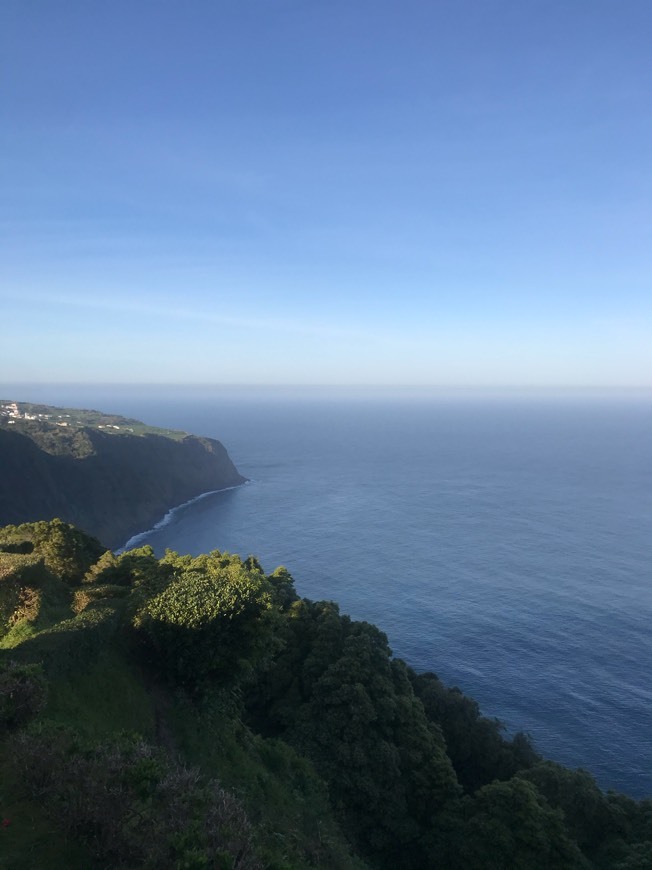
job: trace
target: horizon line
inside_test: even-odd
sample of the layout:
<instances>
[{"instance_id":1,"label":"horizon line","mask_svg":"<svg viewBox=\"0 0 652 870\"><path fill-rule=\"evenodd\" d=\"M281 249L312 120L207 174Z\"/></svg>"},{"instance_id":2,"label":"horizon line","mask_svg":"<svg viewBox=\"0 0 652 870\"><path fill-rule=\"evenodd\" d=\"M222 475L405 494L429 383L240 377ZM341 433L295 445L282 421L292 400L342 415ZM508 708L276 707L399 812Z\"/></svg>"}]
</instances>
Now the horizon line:
<instances>
[{"instance_id":1,"label":"horizon line","mask_svg":"<svg viewBox=\"0 0 652 870\"><path fill-rule=\"evenodd\" d=\"M136 388L141 387L160 389L165 388L231 389L304 390L371 390L450 392L608 392L652 392L652 384L448 384L400 383L349 383L253 382L185 381L116 381L108 380L88 381L66 380L50 381L31 379L29 380L0 380L0 387L37 387L41 388L72 387L88 388L103 387Z\"/></svg>"}]
</instances>

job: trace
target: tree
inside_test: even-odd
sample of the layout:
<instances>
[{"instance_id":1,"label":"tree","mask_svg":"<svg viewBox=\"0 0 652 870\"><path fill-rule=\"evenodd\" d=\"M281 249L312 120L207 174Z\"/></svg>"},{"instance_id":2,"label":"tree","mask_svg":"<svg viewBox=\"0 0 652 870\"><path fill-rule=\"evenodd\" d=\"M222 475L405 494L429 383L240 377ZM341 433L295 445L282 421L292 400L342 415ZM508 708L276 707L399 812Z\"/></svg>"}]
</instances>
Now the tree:
<instances>
[{"instance_id":1,"label":"tree","mask_svg":"<svg viewBox=\"0 0 652 870\"><path fill-rule=\"evenodd\" d=\"M175 572L172 579L161 592L148 599L136 614L133 623L140 636L144 638L151 657L184 686L197 690L216 679L231 685L252 669L253 664L276 648L273 632L275 616L272 587L261 571L247 569L239 558L216 553L187 562Z\"/></svg>"},{"instance_id":2,"label":"tree","mask_svg":"<svg viewBox=\"0 0 652 870\"><path fill-rule=\"evenodd\" d=\"M552 809L538 792L533 784L520 779L514 779L508 782L496 782L483 787L472 797L465 797L462 803L463 823L456 832L451 867L479 870L581 870L590 866L565 829L561 813Z\"/></svg>"}]
</instances>

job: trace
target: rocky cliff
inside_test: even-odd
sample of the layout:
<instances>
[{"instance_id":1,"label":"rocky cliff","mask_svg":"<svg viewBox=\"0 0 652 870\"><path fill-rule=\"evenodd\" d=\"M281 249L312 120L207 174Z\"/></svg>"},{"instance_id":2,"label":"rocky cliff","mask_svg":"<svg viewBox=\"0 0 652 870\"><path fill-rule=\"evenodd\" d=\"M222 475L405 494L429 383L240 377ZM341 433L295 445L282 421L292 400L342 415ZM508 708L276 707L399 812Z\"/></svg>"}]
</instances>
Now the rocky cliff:
<instances>
[{"instance_id":1,"label":"rocky cliff","mask_svg":"<svg viewBox=\"0 0 652 870\"><path fill-rule=\"evenodd\" d=\"M42 416L36 420L0 418L0 525L60 517L97 537L113 549L122 545L131 535L150 527L171 508L204 492L241 484L246 479L237 471L220 441L175 432L168 435L156 434L139 424L143 434L117 433L110 434L101 424L69 426L45 421Z\"/></svg>"}]
</instances>

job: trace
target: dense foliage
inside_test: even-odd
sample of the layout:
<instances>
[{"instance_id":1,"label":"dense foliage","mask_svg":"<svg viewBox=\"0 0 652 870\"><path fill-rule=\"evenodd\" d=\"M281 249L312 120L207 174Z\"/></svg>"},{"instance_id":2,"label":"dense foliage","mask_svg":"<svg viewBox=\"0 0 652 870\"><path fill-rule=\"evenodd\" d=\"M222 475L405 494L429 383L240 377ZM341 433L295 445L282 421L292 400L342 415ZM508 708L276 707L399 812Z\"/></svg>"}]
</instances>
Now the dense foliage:
<instances>
[{"instance_id":1,"label":"dense foliage","mask_svg":"<svg viewBox=\"0 0 652 870\"><path fill-rule=\"evenodd\" d=\"M600 791L591 775L542 760L523 733L506 738L499 722L483 717L476 703L430 674L417 674L391 654L385 635L374 626L342 616L334 603L300 600L285 568L266 575L258 561L218 552L194 558L170 553L159 561L148 546L117 556L67 524L53 521L0 529L0 812L8 823L1 831L8 867L201 867L450 868L454 870L610 868L628 870L652 867L652 803Z\"/></svg>"},{"instance_id":2,"label":"dense foliage","mask_svg":"<svg viewBox=\"0 0 652 870\"><path fill-rule=\"evenodd\" d=\"M256 870L262 866L255 854L251 824L240 801L214 781L204 781L198 771L183 767L138 737L125 734L101 743L84 741L76 731L47 726L20 732L9 744L26 791L45 805L63 833L77 835L100 865L150 868L173 867L233 867L235 856L240 870Z\"/></svg>"}]
</instances>

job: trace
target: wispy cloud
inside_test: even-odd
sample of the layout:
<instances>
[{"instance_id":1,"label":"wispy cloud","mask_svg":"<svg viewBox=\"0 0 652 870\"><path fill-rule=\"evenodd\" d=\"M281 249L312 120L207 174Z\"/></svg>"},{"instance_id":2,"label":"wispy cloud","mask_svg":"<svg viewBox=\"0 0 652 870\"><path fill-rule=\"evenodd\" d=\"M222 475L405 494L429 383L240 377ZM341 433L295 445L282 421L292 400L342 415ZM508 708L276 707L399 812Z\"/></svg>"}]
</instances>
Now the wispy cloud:
<instances>
[{"instance_id":1,"label":"wispy cloud","mask_svg":"<svg viewBox=\"0 0 652 870\"><path fill-rule=\"evenodd\" d=\"M149 318L160 317L172 321L189 321L245 331L258 330L269 335L282 333L334 340L377 342L385 340L385 336L379 336L374 330L361 330L358 325L335 324L281 316L225 312L209 308L204 301L191 299L185 307L150 298L140 300L112 294L103 288L102 294L83 296L75 294L34 292L2 294L5 299L21 305L67 306L79 310L111 312L128 315L145 315Z\"/></svg>"}]
</instances>

